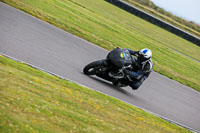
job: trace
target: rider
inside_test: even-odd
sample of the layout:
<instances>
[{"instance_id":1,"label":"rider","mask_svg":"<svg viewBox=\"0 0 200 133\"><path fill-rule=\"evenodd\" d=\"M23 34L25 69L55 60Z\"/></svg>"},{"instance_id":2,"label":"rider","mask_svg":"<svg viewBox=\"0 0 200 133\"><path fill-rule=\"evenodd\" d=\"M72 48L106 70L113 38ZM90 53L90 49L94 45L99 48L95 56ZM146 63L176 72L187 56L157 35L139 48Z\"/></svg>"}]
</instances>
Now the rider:
<instances>
[{"instance_id":1,"label":"rider","mask_svg":"<svg viewBox=\"0 0 200 133\"><path fill-rule=\"evenodd\" d=\"M134 56L133 59L136 60L132 62L135 62L131 65L133 66L132 68L134 69L130 70L124 69L124 73L132 80L129 85L134 90L138 89L139 87L143 82L143 81L147 79L151 72L152 71L153 63L151 59L152 55L152 51L149 49L145 48L139 51L134 51L130 49L126 49L130 52L130 54ZM116 86L118 86L119 83L120 85L120 82L117 83L115 82L112 83Z\"/></svg>"}]
</instances>

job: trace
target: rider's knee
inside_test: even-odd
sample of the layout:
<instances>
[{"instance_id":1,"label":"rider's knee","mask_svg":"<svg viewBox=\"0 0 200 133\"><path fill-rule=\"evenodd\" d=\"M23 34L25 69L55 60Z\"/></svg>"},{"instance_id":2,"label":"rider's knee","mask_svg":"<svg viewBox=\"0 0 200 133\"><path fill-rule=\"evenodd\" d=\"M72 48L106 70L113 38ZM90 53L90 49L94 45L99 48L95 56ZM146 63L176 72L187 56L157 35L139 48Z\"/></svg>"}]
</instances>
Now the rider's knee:
<instances>
[{"instance_id":1,"label":"rider's knee","mask_svg":"<svg viewBox=\"0 0 200 133\"><path fill-rule=\"evenodd\" d=\"M133 90L136 90L140 87L141 83L139 82L132 82L131 81L130 86Z\"/></svg>"}]
</instances>

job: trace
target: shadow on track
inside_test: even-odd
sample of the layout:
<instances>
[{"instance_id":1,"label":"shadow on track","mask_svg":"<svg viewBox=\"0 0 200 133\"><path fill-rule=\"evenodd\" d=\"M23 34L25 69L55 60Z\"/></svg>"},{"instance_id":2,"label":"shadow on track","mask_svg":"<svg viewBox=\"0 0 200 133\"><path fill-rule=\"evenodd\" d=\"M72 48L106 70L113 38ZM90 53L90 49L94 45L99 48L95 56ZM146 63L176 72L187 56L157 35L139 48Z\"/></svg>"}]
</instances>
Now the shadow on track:
<instances>
[{"instance_id":1,"label":"shadow on track","mask_svg":"<svg viewBox=\"0 0 200 133\"><path fill-rule=\"evenodd\" d=\"M112 83L103 79L97 78L99 77L87 76L90 78L103 84L112 89L120 92L126 95L127 96L132 97L136 97L129 92L124 89L121 89L123 88L113 86Z\"/></svg>"},{"instance_id":2,"label":"shadow on track","mask_svg":"<svg viewBox=\"0 0 200 133\"><path fill-rule=\"evenodd\" d=\"M135 101L136 101L141 104L144 104L149 103L147 101L142 98L137 96L138 95L135 95L128 91L119 87L117 87L113 86L111 82L105 80L94 76L86 76L89 77L91 79L104 85L110 89L115 90L113 91L117 91L125 95L123 96L127 98L128 98L127 103L131 104L130 103L130 101L134 100ZM135 90L130 90L133 91ZM133 105L135 106L134 103Z\"/></svg>"}]
</instances>

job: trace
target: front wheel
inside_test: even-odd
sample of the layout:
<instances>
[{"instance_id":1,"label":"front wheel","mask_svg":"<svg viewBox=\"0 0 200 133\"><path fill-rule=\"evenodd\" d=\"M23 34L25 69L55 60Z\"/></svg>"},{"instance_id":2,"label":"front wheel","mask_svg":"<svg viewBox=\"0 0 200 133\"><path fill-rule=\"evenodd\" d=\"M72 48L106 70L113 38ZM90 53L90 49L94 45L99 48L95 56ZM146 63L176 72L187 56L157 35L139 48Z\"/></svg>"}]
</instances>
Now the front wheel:
<instances>
[{"instance_id":1,"label":"front wheel","mask_svg":"<svg viewBox=\"0 0 200 133\"><path fill-rule=\"evenodd\" d=\"M95 61L85 66L83 70L84 74L89 75L95 75L97 71L98 71L103 67L103 63L102 60L98 60L100 61Z\"/></svg>"}]
</instances>

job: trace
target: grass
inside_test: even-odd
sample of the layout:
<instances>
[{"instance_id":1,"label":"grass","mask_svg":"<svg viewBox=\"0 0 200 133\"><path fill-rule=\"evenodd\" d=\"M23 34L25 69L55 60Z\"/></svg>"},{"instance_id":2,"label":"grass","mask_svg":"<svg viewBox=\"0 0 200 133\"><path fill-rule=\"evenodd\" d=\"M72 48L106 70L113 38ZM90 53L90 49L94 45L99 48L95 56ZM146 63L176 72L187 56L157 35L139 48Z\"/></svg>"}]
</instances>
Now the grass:
<instances>
[{"instance_id":1,"label":"grass","mask_svg":"<svg viewBox=\"0 0 200 133\"><path fill-rule=\"evenodd\" d=\"M200 48L197 46L175 35L164 30L141 19L118 8L102 0L42 0L38 1L28 0L0 0L13 6L31 14L39 18L63 29L69 32L85 39L93 43L109 50L113 49L114 47L119 46L123 48L130 48L136 50L146 47L150 48L153 52L154 70L169 77L195 89L200 92L200 63L194 61L189 58L182 55L174 51L175 50L195 59L199 61L200 57Z\"/></svg>"},{"instance_id":2,"label":"grass","mask_svg":"<svg viewBox=\"0 0 200 133\"><path fill-rule=\"evenodd\" d=\"M101 132L132 132L139 133L143 132L156 133L156 132L163 133L172 132L183 133L190 132L190 131L156 117L130 105L124 103L116 99L87 88L83 87L71 82L48 74L35 69L22 63L11 60L0 55L0 129L0 133L10 133L17 132L21 133L26 132L34 133L41 132L57 133L70 132L76 133L80 132L84 133Z\"/></svg>"},{"instance_id":3,"label":"grass","mask_svg":"<svg viewBox=\"0 0 200 133\"><path fill-rule=\"evenodd\" d=\"M123 0L130 4L135 6L148 13L152 14L152 15L157 17L173 25L190 33L198 37L200 37L200 25L196 24L193 22L185 20L179 17L175 16L172 14L159 7L154 4L149 0L144 1L136 0Z\"/></svg>"}]
</instances>

